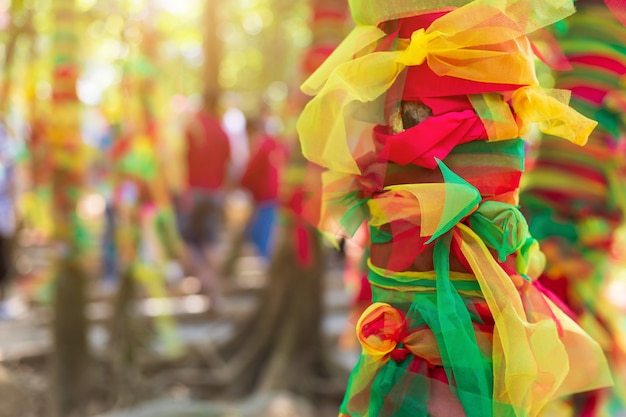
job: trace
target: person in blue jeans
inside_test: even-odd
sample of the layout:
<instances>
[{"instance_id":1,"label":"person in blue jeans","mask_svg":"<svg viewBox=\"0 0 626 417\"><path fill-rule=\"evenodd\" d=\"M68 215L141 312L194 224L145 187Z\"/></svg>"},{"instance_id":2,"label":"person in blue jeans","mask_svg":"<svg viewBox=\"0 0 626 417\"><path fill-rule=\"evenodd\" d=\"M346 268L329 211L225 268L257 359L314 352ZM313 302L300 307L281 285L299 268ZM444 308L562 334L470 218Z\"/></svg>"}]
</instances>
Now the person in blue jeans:
<instances>
[{"instance_id":1,"label":"person in blue jeans","mask_svg":"<svg viewBox=\"0 0 626 417\"><path fill-rule=\"evenodd\" d=\"M249 192L253 201L253 212L247 227L247 233L248 237L255 247L259 255L268 261L272 254L274 232L278 209L278 201L281 178L287 160L287 148L274 136L266 133L261 120L251 118L248 122L248 132L251 142L251 156L240 181L240 186Z\"/></svg>"}]
</instances>

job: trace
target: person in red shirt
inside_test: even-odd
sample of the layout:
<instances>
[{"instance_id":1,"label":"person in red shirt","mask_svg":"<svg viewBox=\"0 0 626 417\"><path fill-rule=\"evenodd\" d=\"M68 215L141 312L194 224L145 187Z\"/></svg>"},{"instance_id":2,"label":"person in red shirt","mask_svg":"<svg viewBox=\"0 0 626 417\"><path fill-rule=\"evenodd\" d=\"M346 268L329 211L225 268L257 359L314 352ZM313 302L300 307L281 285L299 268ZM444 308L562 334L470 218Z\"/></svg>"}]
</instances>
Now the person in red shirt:
<instances>
[{"instance_id":1,"label":"person in red shirt","mask_svg":"<svg viewBox=\"0 0 626 417\"><path fill-rule=\"evenodd\" d=\"M223 209L228 179L228 174L231 157L231 150L228 137L222 128L217 113L217 95L208 93L204 95L202 108L194 115L187 127L185 134L187 148L186 152L187 188L182 197L181 206L181 234L187 246L191 271L200 280L214 307L219 297L215 250L221 230Z\"/></svg>"},{"instance_id":2,"label":"person in red shirt","mask_svg":"<svg viewBox=\"0 0 626 417\"><path fill-rule=\"evenodd\" d=\"M253 200L254 208L247 230L247 234L261 256L268 260L271 255L273 233L277 210L277 203L281 176L286 163L287 153L287 148L274 137L266 133L262 120L250 119L247 124L248 132L251 142L251 156L240 181L240 186L244 189L248 190Z\"/></svg>"},{"instance_id":3,"label":"person in red shirt","mask_svg":"<svg viewBox=\"0 0 626 417\"><path fill-rule=\"evenodd\" d=\"M204 105L195 115L188 126L186 133L187 147L186 155L187 167L187 183L190 190L208 191L213 194L217 193L223 193L226 182L228 167L231 159L230 148L230 143L227 135L221 126L217 113L217 100L215 96L207 94L204 99Z\"/></svg>"}]
</instances>

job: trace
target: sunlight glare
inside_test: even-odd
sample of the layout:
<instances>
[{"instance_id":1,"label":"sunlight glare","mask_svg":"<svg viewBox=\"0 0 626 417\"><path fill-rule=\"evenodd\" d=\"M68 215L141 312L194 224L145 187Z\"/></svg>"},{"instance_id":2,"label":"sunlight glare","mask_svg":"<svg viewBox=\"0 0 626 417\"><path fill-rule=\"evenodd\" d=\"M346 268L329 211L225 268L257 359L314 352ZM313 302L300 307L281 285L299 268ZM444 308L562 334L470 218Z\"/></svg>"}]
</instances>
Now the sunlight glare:
<instances>
[{"instance_id":1,"label":"sunlight glare","mask_svg":"<svg viewBox=\"0 0 626 417\"><path fill-rule=\"evenodd\" d=\"M165 11L177 16L193 16L200 12L200 2L197 0L187 0L183 1L179 0L158 0L159 7Z\"/></svg>"}]
</instances>

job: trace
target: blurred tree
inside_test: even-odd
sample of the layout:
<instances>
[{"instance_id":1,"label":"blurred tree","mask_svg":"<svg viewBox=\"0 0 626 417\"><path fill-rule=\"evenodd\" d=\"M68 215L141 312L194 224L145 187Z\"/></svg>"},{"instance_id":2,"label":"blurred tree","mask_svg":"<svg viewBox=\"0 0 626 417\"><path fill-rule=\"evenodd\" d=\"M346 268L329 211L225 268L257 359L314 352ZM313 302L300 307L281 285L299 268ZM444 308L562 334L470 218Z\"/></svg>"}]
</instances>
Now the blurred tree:
<instances>
[{"instance_id":1,"label":"blurred tree","mask_svg":"<svg viewBox=\"0 0 626 417\"><path fill-rule=\"evenodd\" d=\"M287 92L287 85L298 83L298 60L311 41L310 29L307 24L308 6L306 1L272 0L234 0L228 2L228 7L222 7L216 11L219 19L217 34L222 44L219 68L219 83L222 90L239 94L243 99L242 107L245 113L254 113L263 102L275 106L284 104Z\"/></svg>"},{"instance_id":2,"label":"blurred tree","mask_svg":"<svg viewBox=\"0 0 626 417\"><path fill-rule=\"evenodd\" d=\"M281 200L284 205L282 225L277 237L276 250L268 271L269 283L263 291L258 309L247 321L241 324L235 335L220 351L230 364L215 374L227 381L234 394L243 394L255 390L288 390L308 395L341 395L343 387L339 384L333 384L334 369L328 357L325 340L321 326L323 314L323 282L325 265L324 254L319 234L302 219L302 202L305 192L302 186L306 164L299 151L294 150L292 165L289 169ZM315 66L310 65L321 52L324 57L341 41L347 29L347 3L333 0L317 0L312 2L312 19L313 41L301 67L305 77ZM276 0L277 10L285 2Z\"/></svg>"},{"instance_id":3,"label":"blurred tree","mask_svg":"<svg viewBox=\"0 0 626 417\"><path fill-rule=\"evenodd\" d=\"M110 352L113 363L118 403L130 404L139 398L134 387L138 386L142 378L139 360L150 340L145 318L138 315L133 301L140 292L150 298L165 298L167 294L163 264L169 258L183 259L183 245L177 233L172 206L165 179L166 171L157 154L161 128L157 115L158 107L164 105L157 98L162 74L159 56L161 33L153 23L148 22L141 26L142 39L136 54L131 55L123 78L122 87L126 110L122 118L122 132L117 139L112 153L115 167L114 186L117 197L114 205L116 242L118 247L119 282L110 329ZM164 311L154 321L157 335L163 344L165 354L174 356L180 353L181 347L171 315ZM154 1L149 9L154 14Z\"/></svg>"},{"instance_id":4,"label":"blurred tree","mask_svg":"<svg viewBox=\"0 0 626 417\"><path fill-rule=\"evenodd\" d=\"M218 0L204 0L204 23L203 46L204 57L203 74L204 92L214 94L218 96L220 92L219 77L219 67L222 57L222 49L220 40L218 34L218 13L221 2Z\"/></svg>"},{"instance_id":5,"label":"blurred tree","mask_svg":"<svg viewBox=\"0 0 626 417\"><path fill-rule=\"evenodd\" d=\"M117 404L125 406L132 405L141 396L133 387L139 387L142 378L139 363L140 356L146 353L149 339L145 318L138 314L135 303L141 283L138 272L141 268L141 218L142 206L151 199L150 182L145 179L151 176L153 169L154 130L156 125L153 100L150 96L155 82L154 60L155 50L158 40L154 27L149 23L137 29L142 38L137 51L133 50L126 61L119 92L125 104L125 111L119 114L120 132L116 136L110 153L111 177L113 192L112 216L114 243L116 250L116 262L117 290L113 303L113 311L109 325L109 352L113 373L113 382Z\"/></svg>"},{"instance_id":6,"label":"blurred tree","mask_svg":"<svg viewBox=\"0 0 626 417\"><path fill-rule=\"evenodd\" d=\"M23 0L12 0L8 12L10 22L7 29L7 38L5 42L2 85L0 91L0 112L4 115L8 109L12 87L16 84L13 81L13 76L14 63L18 41L23 34L33 35L33 18L35 13L33 9L25 7Z\"/></svg>"},{"instance_id":7,"label":"blurred tree","mask_svg":"<svg viewBox=\"0 0 626 417\"><path fill-rule=\"evenodd\" d=\"M77 206L83 185L86 162L84 158L84 147L80 133L80 107L76 87L80 69L79 60L81 24L74 2L56 0L51 3L56 26L52 38L53 67L52 84L52 109L55 116L47 121L47 137L53 165L51 183L53 199L54 249L56 253L53 334L53 381L50 392L53 400L53 415L61 417L84 416L83 405L85 401L86 371L88 362L87 321L85 314L87 287L87 277L85 261L86 231L77 211Z\"/></svg>"}]
</instances>

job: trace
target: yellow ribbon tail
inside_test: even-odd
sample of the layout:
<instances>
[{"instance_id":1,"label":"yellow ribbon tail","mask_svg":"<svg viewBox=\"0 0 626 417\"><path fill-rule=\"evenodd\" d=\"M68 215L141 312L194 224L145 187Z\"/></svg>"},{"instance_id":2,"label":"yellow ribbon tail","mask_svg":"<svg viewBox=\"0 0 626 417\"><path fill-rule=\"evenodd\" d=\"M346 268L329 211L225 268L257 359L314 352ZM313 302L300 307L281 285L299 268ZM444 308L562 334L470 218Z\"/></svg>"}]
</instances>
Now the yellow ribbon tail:
<instances>
[{"instance_id":1,"label":"yellow ribbon tail","mask_svg":"<svg viewBox=\"0 0 626 417\"><path fill-rule=\"evenodd\" d=\"M538 309L529 320L524 310L520 295L511 278L495 261L482 240L467 226L458 223L457 227L461 234L461 250L468 261L478 281L495 321L493 348L494 372L494 400L512 404L516 410L529 410L529 417L536 417L550 401L562 396L612 385L612 377L601 346L594 340L577 324L534 287L530 287L529 298L545 306L544 312ZM557 321L561 327L561 334L556 326Z\"/></svg>"},{"instance_id":2,"label":"yellow ribbon tail","mask_svg":"<svg viewBox=\"0 0 626 417\"><path fill-rule=\"evenodd\" d=\"M495 322L492 358L494 362L494 400L498 403L511 404L515 410L529 410L528 417L535 417L548 402L553 399L558 389L568 374L570 365L566 349L559 337L558 330L555 322L547 317L532 323L528 322L520 296L511 278L497 263L481 239L468 227L459 223L457 227L461 235L461 250L475 274ZM498 410L494 410L494 415L498 415Z\"/></svg>"},{"instance_id":3,"label":"yellow ribbon tail","mask_svg":"<svg viewBox=\"0 0 626 417\"><path fill-rule=\"evenodd\" d=\"M584 116L568 106L571 92L564 90L552 90L548 92L537 86L527 86L519 89L512 94L512 105L516 113L522 122L521 131L522 136L528 132L531 123L537 123L539 130L545 134L563 138L577 145L585 145L589 136L598 123Z\"/></svg>"},{"instance_id":4,"label":"yellow ribbon tail","mask_svg":"<svg viewBox=\"0 0 626 417\"><path fill-rule=\"evenodd\" d=\"M613 380L610 369L601 345L547 298L547 301L556 317L563 327L564 332L562 340L571 364L570 369L576 371L569 373L555 394L555 398L570 395L579 392L593 390L613 385Z\"/></svg>"}]
</instances>

